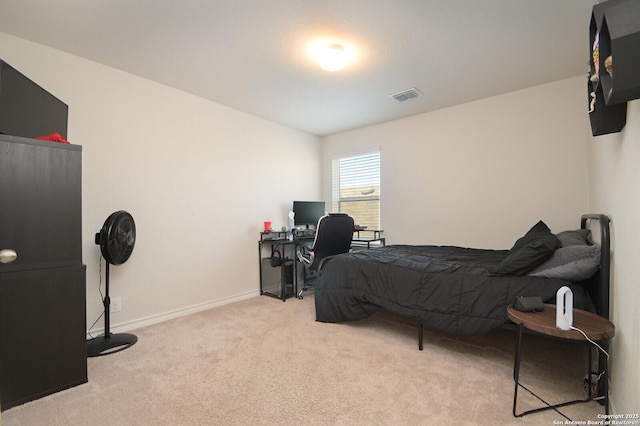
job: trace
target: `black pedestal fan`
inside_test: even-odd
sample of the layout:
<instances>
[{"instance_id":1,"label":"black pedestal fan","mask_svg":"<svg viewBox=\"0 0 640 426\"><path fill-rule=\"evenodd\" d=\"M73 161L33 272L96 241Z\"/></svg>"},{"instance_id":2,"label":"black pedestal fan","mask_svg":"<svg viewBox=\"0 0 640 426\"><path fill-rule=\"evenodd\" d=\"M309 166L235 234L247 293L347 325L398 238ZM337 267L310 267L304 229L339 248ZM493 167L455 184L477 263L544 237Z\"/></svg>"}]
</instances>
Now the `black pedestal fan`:
<instances>
[{"instance_id":1,"label":"black pedestal fan","mask_svg":"<svg viewBox=\"0 0 640 426\"><path fill-rule=\"evenodd\" d=\"M110 334L110 308L109 285L109 264L116 265L122 264L128 260L134 248L136 237L135 222L129 213L121 210L113 213L107 218L99 233L95 237L95 243L100 246L102 255L106 262L105 281L104 314L105 322L104 335L92 339L87 342L87 356L94 357L114 353L128 348L137 342L137 336L126 333Z\"/></svg>"}]
</instances>

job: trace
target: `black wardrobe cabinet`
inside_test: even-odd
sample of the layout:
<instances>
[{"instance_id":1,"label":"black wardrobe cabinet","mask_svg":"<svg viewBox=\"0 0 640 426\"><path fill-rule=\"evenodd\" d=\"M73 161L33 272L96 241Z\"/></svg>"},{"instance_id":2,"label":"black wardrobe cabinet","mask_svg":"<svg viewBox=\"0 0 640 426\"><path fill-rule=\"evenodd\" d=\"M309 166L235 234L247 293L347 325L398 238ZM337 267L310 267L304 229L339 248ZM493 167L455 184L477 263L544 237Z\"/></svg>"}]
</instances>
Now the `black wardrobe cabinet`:
<instances>
[{"instance_id":1,"label":"black wardrobe cabinet","mask_svg":"<svg viewBox=\"0 0 640 426\"><path fill-rule=\"evenodd\" d=\"M10 250L18 255L11 263L11 256L2 256L0 266L0 402L3 410L64 389L87 382L85 267L82 263L81 180L81 146L4 135L0 135L0 250Z\"/></svg>"}]
</instances>

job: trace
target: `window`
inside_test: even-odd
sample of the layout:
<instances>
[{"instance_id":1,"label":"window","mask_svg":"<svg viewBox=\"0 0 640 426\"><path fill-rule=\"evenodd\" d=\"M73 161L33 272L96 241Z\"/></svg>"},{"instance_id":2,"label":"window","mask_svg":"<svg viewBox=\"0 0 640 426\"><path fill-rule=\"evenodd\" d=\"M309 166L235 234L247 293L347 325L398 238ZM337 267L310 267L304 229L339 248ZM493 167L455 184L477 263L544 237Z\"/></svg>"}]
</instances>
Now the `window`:
<instances>
[{"instance_id":1,"label":"window","mask_svg":"<svg viewBox=\"0 0 640 426\"><path fill-rule=\"evenodd\" d=\"M380 152L373 152L364 154L332 159L332 185L333 211L346 213L352 216L358 225L366 226L370 229L380 229Z\"/></svg>"}]
</instances>

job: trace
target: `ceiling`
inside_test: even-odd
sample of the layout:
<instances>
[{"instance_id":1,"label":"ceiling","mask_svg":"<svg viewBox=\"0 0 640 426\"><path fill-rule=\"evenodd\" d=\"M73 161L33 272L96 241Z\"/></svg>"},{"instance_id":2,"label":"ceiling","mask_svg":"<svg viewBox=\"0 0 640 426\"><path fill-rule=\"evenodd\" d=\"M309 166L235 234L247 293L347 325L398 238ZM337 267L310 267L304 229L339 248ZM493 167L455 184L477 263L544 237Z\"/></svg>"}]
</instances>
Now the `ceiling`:
<instances>
[{"instance_id":1,"label":"ceiling","mask_svg":"<svg viewBox=\"0 0 640 426\"><path fill-rule=\"evenodd\" d=\"M185 0L0 0L0 31L104 64L314 135L323 136L417 114L587 73L589 18L593 0ZM308 47L319 40L342 42L357 55L343 71L332 73L322 70L309 56ZM401 103L389 96L416 86L424 95Z\"/></svg>"}]
</instances>

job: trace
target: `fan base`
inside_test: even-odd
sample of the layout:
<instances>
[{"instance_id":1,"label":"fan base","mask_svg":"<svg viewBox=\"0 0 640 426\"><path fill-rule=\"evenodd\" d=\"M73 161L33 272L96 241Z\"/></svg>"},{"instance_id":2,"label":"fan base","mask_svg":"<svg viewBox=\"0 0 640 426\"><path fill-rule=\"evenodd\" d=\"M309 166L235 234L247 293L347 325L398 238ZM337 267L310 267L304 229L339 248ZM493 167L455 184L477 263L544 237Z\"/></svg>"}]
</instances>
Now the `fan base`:
<instances>
[{"instance_id":1,"label":"fan base","mask_svg":"<svg viewBox=\"0 0 640 426\"><path fill-rule=\"evenodd\" d=\"M94 338L87 341L87 353L88 357L95 357L115 353L127 349L137 342L137 338L135 335L126 333L119 333L117 334L111 334L108 336L103 336Z\"/></svg>"}]
</instances>

